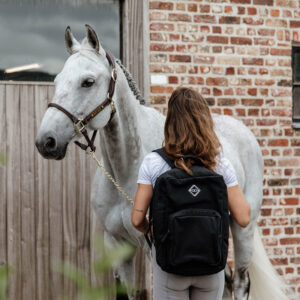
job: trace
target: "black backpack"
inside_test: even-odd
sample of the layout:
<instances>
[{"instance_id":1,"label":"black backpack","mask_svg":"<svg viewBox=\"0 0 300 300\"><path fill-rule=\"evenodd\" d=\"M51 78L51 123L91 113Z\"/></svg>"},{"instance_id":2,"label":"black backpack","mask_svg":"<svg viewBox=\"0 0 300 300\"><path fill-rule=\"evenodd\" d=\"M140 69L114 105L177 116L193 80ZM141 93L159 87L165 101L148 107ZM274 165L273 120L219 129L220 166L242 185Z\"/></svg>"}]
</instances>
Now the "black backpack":
<instances>
[{"instance_id":1,"label":"black backpack","mask_svg":"<svg viewBox=\"0 0 300 300\"><path fill-rule=\"evenodd\" d=\"M229 221L229 217L227 189L222 176L204 167L202 163L192 156L185 156L184 159L189 158L194 159L195 163L191 168L194 176L190 175L183 170L175 167L173 161L168 158L163 148L153 151L158 153L172 168L159 176L156 181L152 199L150 204L149 229L153 225L153 236L151 236L156 252L156 259L159 266L166 272L187 276L207 275L216 273L224 269L226 264L228 249Z\"/></svg>"}]
</instances>

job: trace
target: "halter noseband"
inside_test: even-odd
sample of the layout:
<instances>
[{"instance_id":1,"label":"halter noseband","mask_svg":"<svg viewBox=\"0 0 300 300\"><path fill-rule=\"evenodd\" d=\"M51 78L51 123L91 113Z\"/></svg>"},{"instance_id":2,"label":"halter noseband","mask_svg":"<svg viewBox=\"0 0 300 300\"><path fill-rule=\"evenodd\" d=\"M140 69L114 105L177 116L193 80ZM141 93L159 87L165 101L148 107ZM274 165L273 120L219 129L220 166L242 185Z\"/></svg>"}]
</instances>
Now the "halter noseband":
<instances>
[{"instance_id":1,"label":"halter noseband","mask_svg":"<svg viewBox=\"0 0 300 300\"><path fill-rule=\"evenodd\" d=\"M117 74L116 69L115 60L113 56L109 51L105 50L107 59L112 67L112 72L106 99L89 114L83 119L79 119L64 108L56 103L52 103L48 104L48 107L53 107L59 110L69 117L73 123L74 128L78 133L83 135L87 141L87 145L81 143L77 141L74 143L84 150L87 150L88 146L93 152L97 149L94 145L95 137L96 139L97 130L94 130L91 140L86 129L86 126L90 120L91 120L101 112L107 105L111 105L111 115L109 121L110 122L113 116L116 111L112 97L114 96L115 86L117 78Z\"/></svg>"}]
</instances>

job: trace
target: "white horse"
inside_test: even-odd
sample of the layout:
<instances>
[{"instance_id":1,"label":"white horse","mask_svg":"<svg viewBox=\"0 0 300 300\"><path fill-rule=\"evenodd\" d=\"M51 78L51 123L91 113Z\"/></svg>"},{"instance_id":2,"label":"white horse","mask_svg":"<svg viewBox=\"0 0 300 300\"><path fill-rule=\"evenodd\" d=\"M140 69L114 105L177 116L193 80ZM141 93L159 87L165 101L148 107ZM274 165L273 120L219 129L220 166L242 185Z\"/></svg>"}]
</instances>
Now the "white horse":
<instances>
[{"instance_id":1,"label":"white horse","mask_svg":"<svg viewBox=\"0 0 300 300\"><path fill-rule=\"evenodd\" d=\"M234 245L234 255L235 271L233 279L227 276L227 287L232 286L235 300L246 300L249 296L249 276L251 281L250 294L254 300L283 300L287 298L282 291L280 280L270 263L262 245L257 228L257 218L260 212L262 198L263 162L259 146L251 131L238 120L227 116L213 115L215 129L222 145L225 156L230 160L236 171L239 182L251 207L251 223L245 228L239 227L232 218L230 223ZM165 117L154 109L142 105L136 100L142 97L127 70L118 62L116 66L117 70L117 78L114 96L116 112L111 120L111 106L107 106L87 124L88 131L99 130L102 161L105 167L130 196L134 197L137 186L136 182L139 167L145 155L154 149L161 147L163 140L163 129ZM69 27L65 32L67 51L72 54L67 60L62 70L55 79L55 94L52 102L63 107L78 118L82 119L103 101L107 95L108 86L111 76L111 67L93 29L87 25L87 36L80 44L73 36ZM148 252L143 235L134 229L131 223L131 205L117 190L99 168L93 183L91 200L106 237L106 242L113 244L125 240L136 246L141 246ZM36 144L39 151L46 159L64 159L67 147L71 142L80 138L68 116L54 107L50 107L46 112L42 121L36 140ZM126 283L134 283L134 271L132 260L128 260L118 271L122 281ZM129 292L129 298L133 299L133 294Z\"/></svg>"}]
</instances>

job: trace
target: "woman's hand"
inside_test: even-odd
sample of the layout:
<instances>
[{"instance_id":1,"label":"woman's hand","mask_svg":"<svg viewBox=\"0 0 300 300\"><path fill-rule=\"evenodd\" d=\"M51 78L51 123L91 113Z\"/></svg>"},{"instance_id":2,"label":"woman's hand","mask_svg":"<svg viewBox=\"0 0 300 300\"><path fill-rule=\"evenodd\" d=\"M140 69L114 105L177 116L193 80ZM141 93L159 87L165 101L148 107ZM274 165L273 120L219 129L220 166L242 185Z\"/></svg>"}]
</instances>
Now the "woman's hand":
<instances>
[{"instance_id":1,"label":"woman's hand","mask_svg":"<svg viewBox=\"0 0 300 300\"><path fill-rule=\"evenodd\" d=\"M131 220L134 227L138 230L143 233L146 233L149 223L147 217L146 219L146 215L153 193L153 189L152 185L144 184L138 184L138 188L136 194L134 204L131 215Z\"/></svg>"},{"instance_id":2,"label":"woman's hand","mask_svg":"<svg viewBox=\"0 0 300 300\"><path fill-rule=\"evenodd\" d=\"M245 227L249 224L250 220L250 207L244 195L240 186L241 185L235 185L237 186L230 187L227 189L228 195L229 211L230 209L231 214L234 219L240 226Z\"/></svg>"}]
</instances>

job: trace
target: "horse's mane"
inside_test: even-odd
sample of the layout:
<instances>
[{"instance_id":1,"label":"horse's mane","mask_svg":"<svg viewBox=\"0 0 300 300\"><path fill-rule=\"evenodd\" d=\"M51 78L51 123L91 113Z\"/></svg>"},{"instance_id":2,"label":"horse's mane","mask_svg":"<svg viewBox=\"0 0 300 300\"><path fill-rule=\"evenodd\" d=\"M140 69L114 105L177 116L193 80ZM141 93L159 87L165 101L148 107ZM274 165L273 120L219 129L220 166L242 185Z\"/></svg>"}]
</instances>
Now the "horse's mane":
<instances>
[{"instance_id":1,"label":"horse's mane","mask_svg":"<svg viewBox=\"0 0 300 300\"><path fill-rule=\"evenodd\" d=\"M129 86L131 90L135 96L139 101L141 105L145 105L145 100L140 91L137 85L137 84L130 73L126 68L121 62L119 59L116 59L117 64L118 64L123 71L124 74L127 80Z\"/></svg>"}]
</instances>

